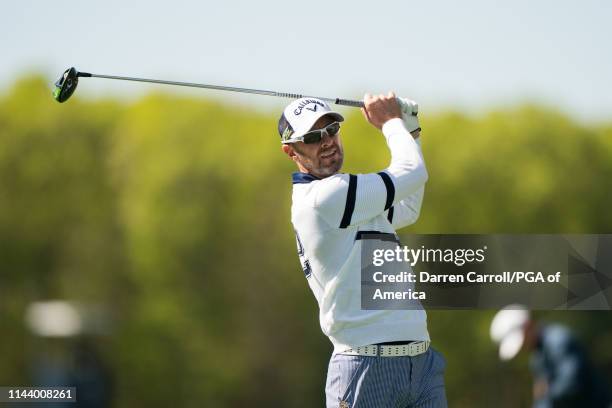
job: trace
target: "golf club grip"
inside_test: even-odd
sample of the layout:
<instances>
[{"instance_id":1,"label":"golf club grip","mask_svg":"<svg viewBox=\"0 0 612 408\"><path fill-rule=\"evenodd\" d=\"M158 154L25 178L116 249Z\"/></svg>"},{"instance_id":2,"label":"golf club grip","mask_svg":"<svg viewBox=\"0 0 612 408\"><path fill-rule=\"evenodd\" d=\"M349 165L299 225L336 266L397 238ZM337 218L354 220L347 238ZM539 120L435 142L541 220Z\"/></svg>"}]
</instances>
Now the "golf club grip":
<instances>
[{"instance_id":1,"label":"golf club grip","mask_svg":"<svg viewBox=\"0 0 612 408\"><path fill-rule=\"evenodd\" d=\"M364 105L362 101L351 100L336 98L336 99L334 103L340 105L356 107L363 107Z\"/></svg>"},{"instance_id":2,"label":"golf club grip","mask_svg":"<svg viewBox=\"0 0 612 408\"><path fill-rule=\"evenodd\" d=\"M299 94L288 93L280 92L276 92L274 96L276 96L284 98L295 99L299 99L303 97L303 95Z\"/></svg>"}]
</instances>

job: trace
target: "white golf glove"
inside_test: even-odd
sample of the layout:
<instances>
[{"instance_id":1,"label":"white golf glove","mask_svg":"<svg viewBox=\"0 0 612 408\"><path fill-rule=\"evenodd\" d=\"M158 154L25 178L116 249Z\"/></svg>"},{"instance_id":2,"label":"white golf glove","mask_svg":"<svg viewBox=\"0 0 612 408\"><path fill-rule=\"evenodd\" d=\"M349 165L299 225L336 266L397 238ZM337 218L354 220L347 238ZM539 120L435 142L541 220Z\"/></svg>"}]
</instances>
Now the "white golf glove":
<instances>
[{"instance_id":1,"label":"white golf glove","mask_svg":"<svg viewBox=\"0 0 612 408\"><path fill-rule=\"evenodd\" d=\"M414 132L416 130L420 130L420 126L418 120L418 105L416 102L406 98L397 97L398 102L402 113L402 118L407 130L410 132Z\"/></svg>"}]
</instances>

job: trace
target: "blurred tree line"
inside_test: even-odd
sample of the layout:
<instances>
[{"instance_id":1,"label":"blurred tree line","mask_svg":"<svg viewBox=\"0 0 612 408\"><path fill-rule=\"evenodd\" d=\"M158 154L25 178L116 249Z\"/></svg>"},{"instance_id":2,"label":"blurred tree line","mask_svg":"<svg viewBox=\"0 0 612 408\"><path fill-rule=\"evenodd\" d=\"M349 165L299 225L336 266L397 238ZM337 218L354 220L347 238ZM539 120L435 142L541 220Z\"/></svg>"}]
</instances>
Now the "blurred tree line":
<instances>
[{"instance_id":1,"label":"blurred tree line","mask_svg":"<svg viewBox=\"0 0 612 408\"><path fill-rule=\"evenodd\" d=\"M113 319L112 333L95 340L114 374L116 407L182 406L186 407L265 406L322 407L325 377L331 345L319 330L317 307L299 266L290 219L291 174L294 165L280 153L275 114L263 114L200 99L153 94L128 105L114 100L85 101L76 96L63 106L53 101L47 82L39 77L24 78L0 98L0 347L3 351L0 378L1 385L29 385L32 352L40 345L25 328L22 314L32 300L60 298L105 305ZM565 115L538 106L525 106L472 117L455 112L422 115L423 147L430 175L420 222L401 233L609 233L612 229L612 124L582 126ZM530 382L525 357L504 365L498 362L487 332L493 311L431 311L428 318L433 344L447 356L447 392L452 407L527 406L530 400ZM343 131L346 172L369 172L386 167L389 156L382 140L356 110L348 112ZM612 319L607 312L539 313L543 317L570 323L587 342L600 367L612 365Z\"/></svg>"}]
</instances>

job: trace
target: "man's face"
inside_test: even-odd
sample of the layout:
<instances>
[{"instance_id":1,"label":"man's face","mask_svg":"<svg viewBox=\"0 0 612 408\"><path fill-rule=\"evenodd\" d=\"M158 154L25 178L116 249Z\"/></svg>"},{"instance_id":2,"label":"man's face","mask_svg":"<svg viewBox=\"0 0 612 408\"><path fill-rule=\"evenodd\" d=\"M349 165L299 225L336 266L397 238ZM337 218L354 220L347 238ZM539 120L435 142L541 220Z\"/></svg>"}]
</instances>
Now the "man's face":
<instances>
[{"instance_id":1,"label":"man's face","mask_svg":"<svg viewBox=\"0 0 612 408\"><path fill-rule=\"evenodd\" d=\"M319 143L306 144L302 142L283 145L283 150L290 158L296 162L300 171L311 174L319 178L325 178L337 173L341 169L343 162L343 149L340 137L340 131L334 137L324 134ZM334 119L328 116L323 116L314 124L311 130L321 129L334 122Z\"/></svg>"}]
</instances>

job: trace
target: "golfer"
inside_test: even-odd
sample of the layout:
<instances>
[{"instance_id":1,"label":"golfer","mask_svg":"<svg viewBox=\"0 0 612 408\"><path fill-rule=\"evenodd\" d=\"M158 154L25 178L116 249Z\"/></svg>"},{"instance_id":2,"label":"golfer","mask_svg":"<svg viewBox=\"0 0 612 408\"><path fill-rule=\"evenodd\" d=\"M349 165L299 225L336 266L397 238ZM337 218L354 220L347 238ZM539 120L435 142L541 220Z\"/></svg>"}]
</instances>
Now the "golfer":
<instances>
[{"instance_id":1,"label":"golfer","mask_svg":"<svg viewBox=\"0 0 612 408\"><path fill-rule=\"evenodd\" d=\"M447 407L443 375L445 367L444 357L430 347L425 310L362 310L360 293L361 275L361 237L367 233L387 234L395 238L395 230L415 222L419 215L427 174L418 140L420 132L416 114L417 107L414 102L398 98L392 93L377 96L365 95L362 111L367 121L382 133L391 153L390 166L377 173L355 175L342 173L343 153L340 131L343 116L331 110L328 104L316 98L304 98L294 101L285 108L278 125L283 151L297 166L298 172L293 174L292 221L296 234L298 253L303 270L320 307L320 326L333 344L334 350L329 364L326 387L327 407L355 408L366 407Z\"/></svg>"},{"instance_id":2,"label":"golfer","mask_svg":"<svg viewBox=\"0 0 612 408\"><path fill-rule=\"evenodd\" d=\"M492 321L490 329L491 338L499 345L499 356L502 361L509 361L522 351L530 354L530 368L534 377L533 390L533 408L570 408L574 407L607 408L612 407L612 398L610 394L610 387L605 378L595 367L588 356L588 347L581 343L568 327L560 324L539 322L533 319L529 310L524 305L508 305L498 312Z\"/></svg>"}]
</instances>

